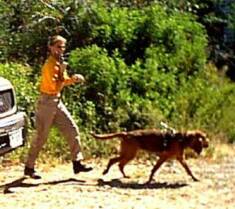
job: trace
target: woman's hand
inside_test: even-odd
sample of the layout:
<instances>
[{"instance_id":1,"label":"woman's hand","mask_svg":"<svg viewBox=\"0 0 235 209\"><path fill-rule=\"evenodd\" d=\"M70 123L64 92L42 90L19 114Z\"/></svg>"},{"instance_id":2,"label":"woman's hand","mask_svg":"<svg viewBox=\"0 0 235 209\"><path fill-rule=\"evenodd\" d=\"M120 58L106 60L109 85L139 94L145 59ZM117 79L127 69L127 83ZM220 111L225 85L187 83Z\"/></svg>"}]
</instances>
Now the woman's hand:
<instances>
[{"instance_id":1,"label":"woman's hand","mask_svg":"<svg viewBox=\"0 0 235 209\"><path fill-rule=\"evenodd\" d=\"M84 83L85 81L85 79L83 75L79 74L74 74L72 77L73 81L76 83Z\"/></svg>"}]
</instances>

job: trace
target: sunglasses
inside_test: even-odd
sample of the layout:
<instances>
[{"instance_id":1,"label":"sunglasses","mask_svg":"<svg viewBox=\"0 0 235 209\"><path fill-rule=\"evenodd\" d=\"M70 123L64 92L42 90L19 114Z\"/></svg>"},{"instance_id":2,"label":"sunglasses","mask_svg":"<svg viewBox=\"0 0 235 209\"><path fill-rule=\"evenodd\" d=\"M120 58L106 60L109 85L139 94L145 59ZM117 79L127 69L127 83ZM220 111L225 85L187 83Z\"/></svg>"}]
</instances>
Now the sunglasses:
<instances>
[{"instance_id":1,"label":"sunglasses","mask_svg":"<svg viewBox=\"0 0 235 209\"><path fill-rule=\"evenodd\" d=\"M56 48L61 49L65 49L67 47L63 46L57 45L59 46L55 46Z\"/></svg>"}]
</instances>

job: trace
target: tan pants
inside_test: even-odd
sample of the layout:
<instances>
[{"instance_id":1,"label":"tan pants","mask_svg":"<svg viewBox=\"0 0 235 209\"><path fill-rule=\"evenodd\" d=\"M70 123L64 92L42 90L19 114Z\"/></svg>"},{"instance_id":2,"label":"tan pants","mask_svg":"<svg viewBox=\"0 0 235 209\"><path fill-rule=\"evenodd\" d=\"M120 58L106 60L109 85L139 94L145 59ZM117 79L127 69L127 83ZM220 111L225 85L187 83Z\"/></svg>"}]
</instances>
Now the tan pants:
<instances>
[{"instance_id":1,"label":"tan pants","mask_svg":"<svg viewBox=\"0 0 235 209\"><path fill-rule=\"evenodd\" d=\"M36 135L33 140L30 147L28 157L26 161L26 166L30 168L34 168L35 162L38 155L43 146L47 139L51 126L54 125L58 128L68 142L70 147L71 156L72 160L82 160L83 158L81 151L80 142L80 134L78 128L67 109L62 102L57 96L50 96L45 94L41 94L38 101L37 105L36 118Z\"/></svg>"}]
</instances>

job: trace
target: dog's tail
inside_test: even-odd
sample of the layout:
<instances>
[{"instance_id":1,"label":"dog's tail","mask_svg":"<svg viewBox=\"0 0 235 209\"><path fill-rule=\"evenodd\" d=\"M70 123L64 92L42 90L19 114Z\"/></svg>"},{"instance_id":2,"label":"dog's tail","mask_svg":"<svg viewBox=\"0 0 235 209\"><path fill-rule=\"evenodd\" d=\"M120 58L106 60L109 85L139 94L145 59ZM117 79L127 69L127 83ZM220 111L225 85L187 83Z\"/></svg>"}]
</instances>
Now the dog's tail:
<instances>
[{"instance_id":1,"label":"dog's tail","mask_svg":"<svg viewBox=\"0 0 235 209\"><path fill-rule=\"evenodd\" d=\"M97 134L93 132L90 133L94 138L104 140L115 138L118 137L122 138L126 136L127 134L127 132L119 132L115 133L103 134Z\"/></svg>"}]
</instances>

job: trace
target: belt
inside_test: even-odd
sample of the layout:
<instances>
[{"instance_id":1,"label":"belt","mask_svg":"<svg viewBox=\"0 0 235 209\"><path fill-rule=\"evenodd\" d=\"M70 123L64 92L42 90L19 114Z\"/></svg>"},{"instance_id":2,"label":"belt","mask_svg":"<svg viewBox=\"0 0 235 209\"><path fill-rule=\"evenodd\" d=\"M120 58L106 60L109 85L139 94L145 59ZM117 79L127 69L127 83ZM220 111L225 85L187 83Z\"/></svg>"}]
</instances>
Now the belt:
<instances>
[{"instance_id":1,"label":"belt","mask_svg":"<svg viewBox=\"0 0 235 209\"><path fill-rule=\"evenodd\" d=\"M60 98L61 94L59 93L50 94L42 92L41 93L42 96L46 96L51 97Z\"/></svg>"}]
</instances>

